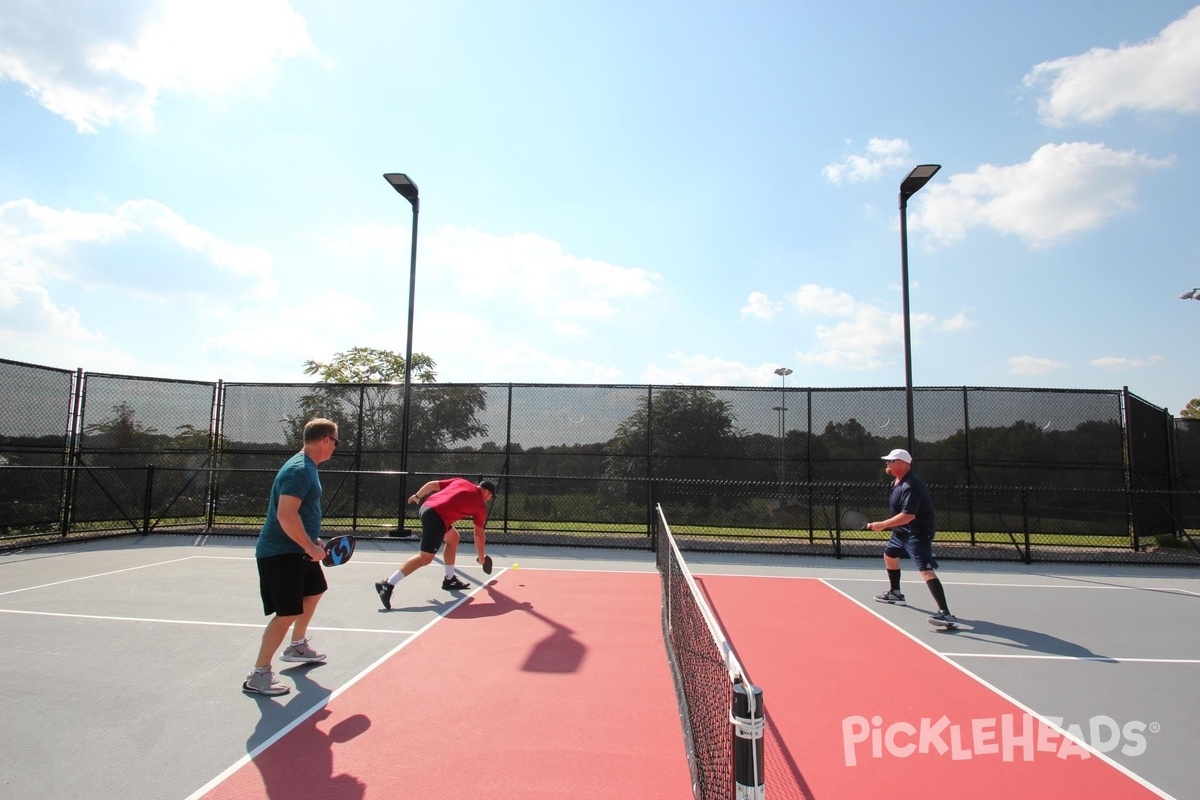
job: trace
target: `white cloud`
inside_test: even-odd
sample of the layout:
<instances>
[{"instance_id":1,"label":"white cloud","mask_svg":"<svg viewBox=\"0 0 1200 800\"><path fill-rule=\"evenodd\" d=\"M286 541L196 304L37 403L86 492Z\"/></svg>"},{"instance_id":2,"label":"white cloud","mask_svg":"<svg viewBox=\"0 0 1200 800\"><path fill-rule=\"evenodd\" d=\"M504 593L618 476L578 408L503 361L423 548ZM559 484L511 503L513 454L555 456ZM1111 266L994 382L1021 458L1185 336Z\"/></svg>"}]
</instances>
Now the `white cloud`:
<instances>
[{"instance_id":1,"label":"white cloud","mask_svg":"<svg viewBox=\"0 0 1200 800\"><path fill-rule=\"evenodd\" d=\"M85 326L76 310L56 304L43 287L15 275L5 275L0 267L0 309L3 313L3 322L0 326L0 351L12 352L20 350L26 359L49 366L80 365L82 359L111 350L111 346L103 337Z\"/></svg>"},{"instance_id":2,"label":"white cloud","mask_svg":"<svg viewBox=\"0 0 1200 800\"><path fill-rule=\"evenodd\" d=\"M940 329L949 332L967 330L974 327L974 322L969 319L966 312L960 312L940 324Z\"/></svg>"},{"instance_id":3,"label":"white cloud","mask_svg":"<svg viewBox=\"0 0 1200 800\"><path fill-rule=\"evenodd\" d=\"M508 342L495 347L489 347L486 354L486 363L478 365L486 374L487 379L498 381L512 381L514 375L537 375L539 380L553 382L608 383L616 381L620 375L620 369L603 365L581 358L565 358L551 354L540 348L521 342Z\"/></svg>"},{"instance_id":4,"label":"white cloud","mask_svg":"<svg viewBox=\"0 0 1200 800\"><path fill-rule=\"evenodd\" d=\"M655 289L661 276L640 268L620 266L567 253L558 242L533 234L496 236L469 229L448 226L423 240L421 246L433 268L450 277L458 293L505 303L512 313L538 316L556 323L571 323L584 328L587 323L610 321L621 316L630 302L645 300Z\"/></svg>"},{"instance_id":5,"label":"white cloud","mask_svg":"<svg viewBox=\"0 0 1200 800\"><path fill-rule=\"evenodd\" d=\"M261 248L230 243L192 224L162 203L146 200L125 202L112 213L87 212L51 208L26 199L0 204L0 276L24 275L39 285L58 280L89 287L108 286L149 297L196 297L222 289L214 283L224 276L241 293L247 292L262 297L272 297L279 289L272 275L272 256Z\"/></svg>"},{"instance_id":6,"label":"white cloud","mask_svg":"<svg viewBox=\"0 0 1200 800\"><path fill-rule=\"evenodd\" d=\"M780 303L770 300L766 294L759 292L752 292L748 297L745 305L741 309L741 315L750 316L760 319L772 319L777 315L781 307Z\"/></svg>"},{"instance_id":7,"label":"white cloud","mask_svg":"<svg viewBox=\"0 0 1200 800\"><path fill-rule=\"evenodd\" d=\"M1156 37L1135 45L1123 45L1115 49L1095 48L1085 53L1038 64L1023 80L1028 88L1047 88L1046 95L1038 100L1039 115L1044 123L1055 126L1102 122L1123 111L1200 114L1200 6L1162 30Z\"/></svg>"},{"instance_id":8,"label":"white cloud","mask_svg":"<svg viewBox=\"0 0 1200 800\"><path fill-rule=\"evenodd\" d=\"M21 359L56 366L82 365L92 370L123 372L132 370L167 377L201 378L204 365L182 358L165 343L171 338L130 333L129 319L137 319L149 330L165 324L200 343L208 322L227 333L229 344L219 336L205 349L215 352L252 351L278 339L282 327L297 328L281 313L276 317L278 285L274 281L272 255L260 248L231 243L197 227L160 203L142 200L125 203L110 214L51 208L26 199L0 203L0 343L5 351L22 353ZM337 306L358 319L352 299L340 298ZM243 370L237 374L271 380L260 368ZM274 320L277 324L253 327L252 319ZM233 306L255 308L253 314L233 313ZM136 362L128 353L134 349L142 354ZM153 350L171 355L152 356Z\"/></svg>"},{"instance_id":9,"label":"white cloud","mask_svg":"<svg viewBox=\"0 0 1200 800\"><path fill-rule=\"evenodd\" d=\"M748 386L778 384L780 380L773 372L777 365L748 366L740 362L702 355L685 355L677 350L669 353L669 365L650 364L639 379L646 383L662 385L733 386Z\"/></svg>"},{"instance_id":10,"label":"white cloud","mask_svg":"<svg viewBox=\"0 0 1200 800\"><path fill-rule=\"evenodd\" d=\"M496 235L465 227L445 226L419 239L415 349L437 358L440 380L511 380L609 383L621 379L620 369L575 355L577 351L599 352L637 328L646 311L644 302L660 290L661 276L643 268L623 266L569 253L559 242L531 233ZM376 280L365 270L377 270L378 253L409 252L411 229L407 224L362 226L309 239L334 254L346 270L364 270L364 280ZM401 288L397 303L402 310L407 286ZM392 350L396 345L379 344Z\"/></svg>"},{"instance_id":11,"label":"white cloud","mask_svg":"<svg viewBox=\"0 0 1200 800\"><path fill-rule=\"evenodd\" d=\"M823 167L822 174L833 185L840 185L844 182L855 183L880 177L885 169L904 165L910 158L911 148L905 139L883 139L876 137L869 140L865 154L852 154L840 161Z\"/></svg>"},{"instance_id":12,"label":"white cloud","mask_svg":"<svg viewBox=\"0 0 1200 800\"><path fill-rule=\"evenodd\" d=\"M1066 364L1049 359L1030 356L1013 356L1008 359L1010 373L1016 375L1039 376L1064 368Z\"/></svg>"},{"instance_id":13,"label":"white cloud","mask_svg":"<svg viewBox=\"0 0 1200 800\"><path fill-rule=\"evenodd\" d=\"M827 317L835 320L831 325L817 324L812 331L817 346L795 353L801 364L853 370L866 370L881 367L887 359L903 351L903 314L883 310L874 305L857 301L850 294L826 287L807 283L789 297L792 305L803 314ZM934 330L937 326L935 317L927 314L910 314L911 334L914 342L922 331ZM951 324L943 330L962 329Z\"/></svg>"},{"instance_id":14,"label":"white cloud","mask_svg":"<svg viewBox=\"0 0 1200 800\"><path fill-rule=\"evenodd\" d=\"M936 242L947 243L963 239L972 228L980 227L1018 236L1032 247L1047 247L1070 235L1094 229L1117 214L1133 208L1137 178L1148 171L1169 166L1171 159L1157 159L1132 151L1115 151L1101 144L1081 143L1044 144L1023 164L1000 167L984 164L972 173L959 173L945 181L934 181L921 191L918 210L909 212L909 228L926 230Z\"/></svg>"},{"instance_id":15,"label":"white cloud","mask_svg":"<svg viewBox=\"0 0 1200 800\"><path fill-rule=\"evenodd\" d=\"M788 298L801 313L814 313L832 316L849 316L854 314L859 305L851 295L828 287L824 287L812 284L805 284Z\"/></svg>"},{"instance_id":16,"label":"white cloud","mask_svg":"<svg viewBox=\"0 0 1200 800\"><path fill-rule=\"evenodd\" d=\"M1102 369L1115 371L1145 368L1161 362L1163 357L1155 355L1144 358L1106 357L1097 358L1091 361L1091 365Z\"/></svg>"},{"instance_id":17,"label":"white cloud","mask_svg":"<svg viewBox=\"0 0 1200 800\"><path fill-rule=\"evenodd\" d=\"M132 119L150 120L159 95L164 91L217 93L251 85L270 73L281 60L316 55L304 18L285 0L155 0L137 3L80 3L69 0L44 0L34 3L8 4L0 31L0 78L22 83L43 107L71 122L81 132L93 133L104 126Z\"/></svg>"}]
</instances>

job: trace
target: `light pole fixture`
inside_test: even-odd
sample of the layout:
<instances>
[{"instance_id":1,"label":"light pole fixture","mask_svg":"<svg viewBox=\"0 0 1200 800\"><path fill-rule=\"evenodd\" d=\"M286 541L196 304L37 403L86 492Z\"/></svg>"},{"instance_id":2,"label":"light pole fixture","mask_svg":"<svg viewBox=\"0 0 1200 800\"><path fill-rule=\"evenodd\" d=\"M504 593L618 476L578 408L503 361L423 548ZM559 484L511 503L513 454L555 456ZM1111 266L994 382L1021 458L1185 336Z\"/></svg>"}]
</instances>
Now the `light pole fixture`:
<instances>
[{"instance_id":1,"label":"light pole fixture","mask_svg":"<svg viewBox=\"0 0 1200 800\"><path fill-rule=\"evenodd\" d=\"M1180 295L1180 299L1191 299L1200 300L1200 288L1193 288L1193 289Z\"/></svg>"},{"instance_id":2,"label":"light pole fixture","mask_svg":"<svg viewBox=\"0 0 1200 800\"><path fill-rule=\"evenodd\" d=\"M912 453L914 441L914 413L911 344L906 212L908 199L925 185L940 168L939 164L918 165L905 178L900 185L899 198L902 274L903 331L904 337L905 381L907 428L907 450Z\"/></svg>"},{"instance_id":3,"label":"light pole fixture","mask_svg":"<svg viewBox=\"0 0 1200 800\"><path fill-rule=\"evenodd\" d=\"M401 474L400 485L401 506L400 515L402 521L407 494L406 490L410 431L411 382L413 339L418 219L419 213L419 201L418 186L404 173L386 173L383 177L393 188L412 205L412 222L409 289L402 416L402 435L400 465Z\"/></svg>"},{"instance_id":4,"label":"light pole fixture","mask_svg":"<svg viewBox=\"0 0 1200 800\"><path fill-rule=\"evenodd\" d=\"M772 409L779 412L780 463L780 478L781 486L784 482L786 474L785 445L786 424L785 420L786 410L786 377L794 372L788 367L781 367L774 370L774 374L781 376L781 405Z\"/></svg>"}]
</instances>

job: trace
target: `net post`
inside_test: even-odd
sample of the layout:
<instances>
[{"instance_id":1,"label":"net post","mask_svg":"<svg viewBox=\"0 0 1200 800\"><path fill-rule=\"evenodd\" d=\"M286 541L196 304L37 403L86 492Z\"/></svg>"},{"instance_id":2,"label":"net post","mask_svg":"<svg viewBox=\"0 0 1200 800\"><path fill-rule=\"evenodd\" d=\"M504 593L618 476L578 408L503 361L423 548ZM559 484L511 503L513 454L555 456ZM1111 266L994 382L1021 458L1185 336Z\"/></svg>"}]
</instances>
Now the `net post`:
<instances>
[{"instance_id":1,"label":"net post","mask_svg":"<svg viewBox=\"0 0 1200 800\"><path fill-rule=\"evenodd\" d=\"M763 741L765 722L763 708L762 691L759 687L738 682L734 685L731 720L734 729L733 752L735 775L734 800L765 800Z\"/></svg>"}]
</instances>

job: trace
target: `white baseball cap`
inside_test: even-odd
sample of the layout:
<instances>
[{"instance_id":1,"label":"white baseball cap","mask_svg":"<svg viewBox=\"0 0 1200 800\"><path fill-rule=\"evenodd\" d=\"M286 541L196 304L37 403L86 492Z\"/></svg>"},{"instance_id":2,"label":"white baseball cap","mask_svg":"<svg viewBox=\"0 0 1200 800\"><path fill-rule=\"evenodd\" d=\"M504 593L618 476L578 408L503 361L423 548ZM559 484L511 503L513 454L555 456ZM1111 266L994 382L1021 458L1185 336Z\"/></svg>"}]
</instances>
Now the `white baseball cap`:
<instances>
[{"instance_id":1,"label":"white baseball cap","mask_svg":"<svg viewBox=\"0 0 1200 800\"><path fill-rule=\"evenodd\" d=\"M882 457L882 460L889 461L894 461L898 460L906 463L911 464L913 459L911 455L907 450L901 449L894 449L888 454Z\"/></svg>"}]
</instances>

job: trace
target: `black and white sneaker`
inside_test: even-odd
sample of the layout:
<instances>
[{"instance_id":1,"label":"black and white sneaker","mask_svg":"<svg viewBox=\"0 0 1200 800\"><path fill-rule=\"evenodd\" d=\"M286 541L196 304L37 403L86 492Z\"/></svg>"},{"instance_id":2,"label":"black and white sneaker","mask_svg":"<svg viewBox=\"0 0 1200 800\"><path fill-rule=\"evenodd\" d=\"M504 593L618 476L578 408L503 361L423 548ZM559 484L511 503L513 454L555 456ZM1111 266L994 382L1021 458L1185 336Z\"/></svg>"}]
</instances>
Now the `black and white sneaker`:
<instances>
[{"instance_id":1,"label":"black and white sneaker","mask_svg":"<svg viewBox=\"0 0 1200 800\"><path fill-rule=\"evenodd\" d=\"M891 604L902 605L906 605L905 595L899 591L889 589L888 591L873 597L877 602Z\"/></svg>"},{"instance_id":2,"label":"black and white sneaker","mask_svg":"<svg viewBox=\"0 0 1200 800\"><path fill-rule=\"evenodd\" d=\"M939 612L927 618L928 623L936 627L946 629L952 629L958 627L958 620L951 614L947 611L941 610Z\"/></svg>"},{"instance_id":3,"label":"black and white sneaker","mask_svg":"<svg viewBox=\"0 0 1200 800\"><path fill-rule=\"evenodd\" d=\"M385 581L375 582L375 587L381 601L384 609L391 610L391 605L390 601L395 586Z\"/></svg>"},{"instance_id":4,"label":"black and white sneaker","mask_svg":"<svg viewBox=\"0 0 1200 800\"><path fill-rule=\"evenodd\" d=\"M456 576L443 579L442 588L449 591L460 590L464 590L470 588L471 584L463 581Z\"/></svg>"}]
</instances>

